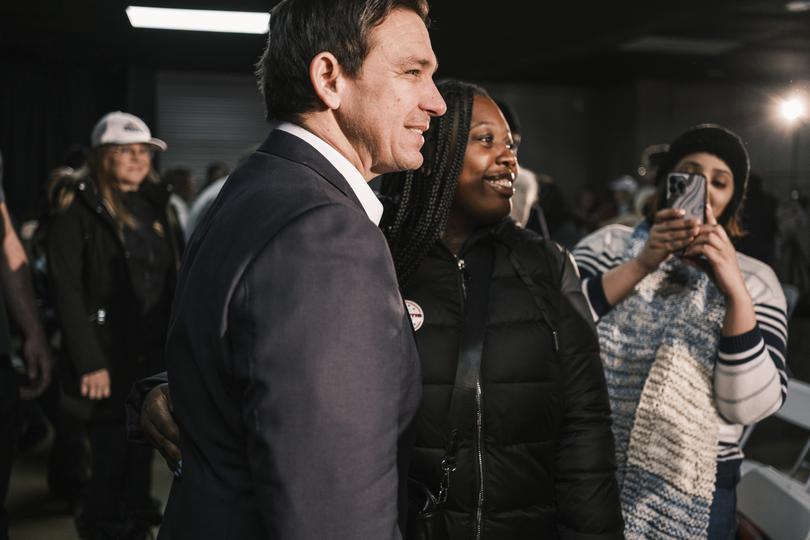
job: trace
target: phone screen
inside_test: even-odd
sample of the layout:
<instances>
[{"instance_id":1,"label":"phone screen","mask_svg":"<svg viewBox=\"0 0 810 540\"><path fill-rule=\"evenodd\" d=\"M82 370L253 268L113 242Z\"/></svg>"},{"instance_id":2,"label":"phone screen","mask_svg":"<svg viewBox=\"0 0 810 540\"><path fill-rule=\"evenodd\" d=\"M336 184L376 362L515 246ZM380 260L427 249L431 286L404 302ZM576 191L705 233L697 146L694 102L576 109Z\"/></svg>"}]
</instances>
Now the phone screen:
<instances>
[{"instance_id":1,"label":"phone screen","mask_svg":"<svg viewBox=\"0 0 810 540\"><path fill-rule=\"evenodd\" d=\"M707 192L707 180L702 174L694 173L693 174L672 172L667 177L667 207L676 208L685 210L684 219L695 219L702 223L705 221L705 212Z\"/></svg>"}]
</instances>

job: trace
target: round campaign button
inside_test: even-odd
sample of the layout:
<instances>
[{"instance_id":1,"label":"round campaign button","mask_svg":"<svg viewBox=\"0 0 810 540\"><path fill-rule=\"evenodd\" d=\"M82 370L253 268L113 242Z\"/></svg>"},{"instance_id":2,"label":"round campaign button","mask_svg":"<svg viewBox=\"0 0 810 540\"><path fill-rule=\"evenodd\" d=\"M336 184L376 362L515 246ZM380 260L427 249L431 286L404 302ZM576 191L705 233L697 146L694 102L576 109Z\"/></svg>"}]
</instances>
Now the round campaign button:
<instances>
[{"instance_id":1,"label":"round campaign button","mask_svg":"<svg viewBox=\"0 0 810 540\"><path fill-rule=\"evenodd\" d=\"M413 326L414 331L418 331L423 324L424 320L424 313L422 309L416 302L409 300L405 300L405 304Z\"/></svg>"}]
</instances>

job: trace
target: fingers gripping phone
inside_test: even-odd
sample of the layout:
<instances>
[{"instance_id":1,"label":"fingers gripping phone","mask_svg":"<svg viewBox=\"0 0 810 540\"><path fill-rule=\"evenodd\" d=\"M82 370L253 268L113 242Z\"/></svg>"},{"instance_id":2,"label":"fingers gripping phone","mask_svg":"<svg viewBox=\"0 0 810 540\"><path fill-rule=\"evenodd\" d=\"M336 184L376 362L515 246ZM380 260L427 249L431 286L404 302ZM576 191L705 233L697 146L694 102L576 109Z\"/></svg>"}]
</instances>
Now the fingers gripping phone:
<instances>
[{"instance_id":1,"label":"fingers gripping phone","mask_svg":"<svg viewBox=\"0 0 810 540\"><path fill-rule=\"evenodd\" d=\"M694 219L701 223L705 223L705 211L707 199L707 178L701 174L672 172L667 177L667 207L685 210L683 220ZM676 254L683 256L687 248L683 248ZM696 259L704 259L702 255Z\"/></svg>"},{"instance_id":2,"label":"fingers gripping phone","mask_svg":"<svg viewBox=\"0 0 810 540\"><path fill-rule=\"evenodd\" d=\"M705 223L705 211L707 199L707 178L701 174L672 172L667 177L667 206L671 208L683 209L685 213L683 219L696 219L701 223Z\"/></svg>"}]
</instances>

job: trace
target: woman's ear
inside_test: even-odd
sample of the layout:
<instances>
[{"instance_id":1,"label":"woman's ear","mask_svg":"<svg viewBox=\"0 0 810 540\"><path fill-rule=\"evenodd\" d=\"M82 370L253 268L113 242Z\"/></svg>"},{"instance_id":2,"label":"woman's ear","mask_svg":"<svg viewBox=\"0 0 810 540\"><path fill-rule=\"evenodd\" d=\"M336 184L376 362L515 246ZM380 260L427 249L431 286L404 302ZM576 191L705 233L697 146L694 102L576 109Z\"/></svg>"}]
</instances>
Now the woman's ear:
<instances>
[{"instance_id":1,"label":"woman's ear","mask_svg":"<svg viewBox=\"0 0 810 540\"><path fill-rule=\"evenodd\" d=\"M345 84L341 66L334 55L328 52L321 52L313 58L310 64L309 71L310 80L317 95L327 109L335 110L340 106L342 94Z\"/></svg>"}]
</instances>

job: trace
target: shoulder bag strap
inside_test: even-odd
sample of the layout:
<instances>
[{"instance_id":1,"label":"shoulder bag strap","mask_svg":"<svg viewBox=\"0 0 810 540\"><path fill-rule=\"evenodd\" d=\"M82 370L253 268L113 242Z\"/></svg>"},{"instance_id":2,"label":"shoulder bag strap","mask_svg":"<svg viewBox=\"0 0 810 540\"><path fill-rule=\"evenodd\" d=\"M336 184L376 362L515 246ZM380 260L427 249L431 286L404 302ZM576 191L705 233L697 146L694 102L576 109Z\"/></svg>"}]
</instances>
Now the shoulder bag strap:
<instances>
[{"instance_id":1,"label":"shoulder bag strap","mask_svg":"<svg viewBox=\"0 0 810 540\"><path fill-rule=\"evenodd\" d=\"M488 306L490 285L494 260L494 246L492 242L485 242L486 248L473 250L463 261L462 276L466 281L464 304L464 318L461 335L455 381L447 420L449 437L446 453L441 464L443 474L437 502L442 503L446 500L451 474L455 468L455 458L459 437L459 432L474 424L475 399L480 376L480 369L488 315Z\"/></svg>"}]
</instances>

